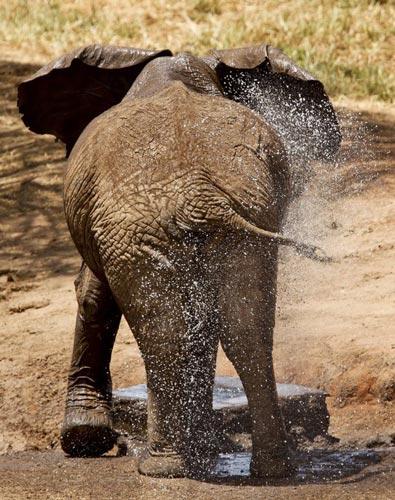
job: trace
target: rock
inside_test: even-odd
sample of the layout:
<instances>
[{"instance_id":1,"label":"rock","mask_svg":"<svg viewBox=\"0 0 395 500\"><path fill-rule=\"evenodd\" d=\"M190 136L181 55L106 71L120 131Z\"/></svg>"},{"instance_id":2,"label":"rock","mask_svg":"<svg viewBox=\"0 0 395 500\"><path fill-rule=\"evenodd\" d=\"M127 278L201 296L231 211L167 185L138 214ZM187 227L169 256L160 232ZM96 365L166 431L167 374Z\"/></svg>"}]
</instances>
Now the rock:
<instances>
[{"instance_id":1,"label":"rock","mask_svg":"<svg viewBox=\"0 0 395 500\"><path fill-rule=\"evenodd\" d=\"M280 406L287 431L293 436L296 442L307 441L311 442L318 436L333 440L328 434L329 420L329 415L326 403L327 394L325 392L294 384L277 384L277 388ZM215 381L213 403L218 429L224 443L230 440L235 443L240 441L240 436L251 432L251 421L246 397L240 379L236 377L216 377ZM146 437L147 399L146 384L141 384L132 387L115 390L113 394L113 416L115 429L122 434L142 442Z\"/></svg>"}]
</instances>

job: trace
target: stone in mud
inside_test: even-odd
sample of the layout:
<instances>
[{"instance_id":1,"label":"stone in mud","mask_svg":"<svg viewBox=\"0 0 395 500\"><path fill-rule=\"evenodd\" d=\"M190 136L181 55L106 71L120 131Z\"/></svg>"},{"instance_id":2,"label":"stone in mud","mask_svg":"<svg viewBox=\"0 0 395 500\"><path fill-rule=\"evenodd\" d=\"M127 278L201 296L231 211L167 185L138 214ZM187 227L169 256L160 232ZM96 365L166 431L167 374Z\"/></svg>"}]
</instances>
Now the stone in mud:
<instances>
[{"instance_id":1,"label":"stone in mud","mask_svg":"<svg viewBox=\"0 0 395 500\"><path fill-rule=\"evenodd\" d=\"M296 442L312 441L318 437L331 439L328 433L329 421L329 415L326 403L327 394L322 391L295 384L277 384L277 388L280 406L286 428ZM213 405L217 418L219 435L223 437L224 446L230 439L234 442L236 436L244 435L251 432L251 421L246 397L240 379L236 377L215 377ZM141 441L146 438L147 398L146 384L142 384L113 391L113 411L114 425L117 431L133 439ZM240 443L242 448L248 446L244 440Z\"/></svg>"}]
</instances>

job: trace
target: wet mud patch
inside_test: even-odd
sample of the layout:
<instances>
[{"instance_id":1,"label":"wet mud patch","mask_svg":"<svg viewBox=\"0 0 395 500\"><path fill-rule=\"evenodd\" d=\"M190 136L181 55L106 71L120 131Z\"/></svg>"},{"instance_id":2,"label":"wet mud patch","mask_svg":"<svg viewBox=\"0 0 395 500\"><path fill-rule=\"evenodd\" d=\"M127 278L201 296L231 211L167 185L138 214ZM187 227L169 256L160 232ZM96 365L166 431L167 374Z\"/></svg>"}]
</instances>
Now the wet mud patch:
<instances>
[{"instance_id":1,"label":"wet mud patch","mask_svg":"<svg viewBox=\"0 0 395 500\"><path fill-rule=\"evenodd\" d=\"M220 454L217 464L214 470L211 474L211 479L220 482L243 482L247 481L252 484L264 483L271 484L307 484L343 480L359 473L368 467L380 463L380 453L373 450L345 450L339 451L323 450L311 450L307 452L297 452L294 456L295 465L297 470L294 477L287 479L265 480L250 478L250 474L249 470L251 458L251 454L246 452L227 454Z\"/></svg>"},{"instance_id":2,"label":"wet mud patch","mask_svg":"<svg viewBox=\"0 0 395 500\"><path fill-rule=\"evenodd\" d=\"M369 449L355 447L345 444L322 442L322 447L317 443L311 443L290 452L295 469L295 474L288 478L254 478L250 476L251 449L249 445L249 451L236 451L224 453L219 453L216 463L206 477L199 480L210 483L246 486L251 485L294 486L312 484L322 484L334 482L344 482L361 481L367 476L380 473L392 475L395 470L395 447L386 446ZM146 443L139 438L133 437L127 443L122 439L118 441L117 457L121 458L127 456L132 457L137 460L145 456L147 452Z\"/></svg>"}]
</instances>

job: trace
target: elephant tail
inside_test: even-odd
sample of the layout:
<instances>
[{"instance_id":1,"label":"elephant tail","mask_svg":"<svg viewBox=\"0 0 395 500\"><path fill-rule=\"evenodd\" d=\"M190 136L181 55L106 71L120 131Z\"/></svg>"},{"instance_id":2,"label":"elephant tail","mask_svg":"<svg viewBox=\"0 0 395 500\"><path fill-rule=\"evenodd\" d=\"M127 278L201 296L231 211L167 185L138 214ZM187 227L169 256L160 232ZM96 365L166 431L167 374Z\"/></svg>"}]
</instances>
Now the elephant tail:
<instances>
[{"instance_id":1,"label":"elephant tail","mask_svg":"<svg viewBox=\"0 0 395 500\"><path fill-rule=\"evenodd\" d=\"M304 256L320 262L333 262L333 258L325 254L323 250L316 246L300 242L276 232L269 231L258 227L251 223L236 212L233 207L238 204L230 191L214 182L210 179L208 183L204 177L201 190L198 194L194 193L190 199L181 199L182 202L177 206L176 215L176 224L181 230L215 232L220 228L233 230L238 232L243 231L248 234L276 242L281 245L290 246L296 249L297 252Z\"/></svg>"},{"instance_id":2,"label":"elephant tail","mask_svg":"<svg viewBox=\"0 0 395 500\"><path fill-rule=\"evenodd\" d=\"M252 224L235 212L233 210L229 220L231 227L235 229L242 230L252 235L265 238L276 242L279 244L295 248L297 252L304 256L320 262L333 262L333 258L329 257L323 250L316 246L299 242L291 238L285 236L280 233L268 231L260 228Z\"/></svg>"}]
</instances>

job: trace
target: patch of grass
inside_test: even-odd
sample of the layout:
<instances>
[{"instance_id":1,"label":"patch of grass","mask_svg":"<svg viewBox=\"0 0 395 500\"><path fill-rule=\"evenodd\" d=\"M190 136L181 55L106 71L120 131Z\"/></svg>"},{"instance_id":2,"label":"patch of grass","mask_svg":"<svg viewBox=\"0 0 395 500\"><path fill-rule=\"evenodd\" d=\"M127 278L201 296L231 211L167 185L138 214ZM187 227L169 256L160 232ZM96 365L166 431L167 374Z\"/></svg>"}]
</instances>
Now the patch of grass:
<instances>
[{"instance_id":1,"label":"patch of grass","mask_svg":"<svg viewBox=\"0 0 395 500\"><path fill-rule=\"evenodd\" d=\"M331 95L392 101L395 93L394 57L395 35L395 6L393 2L382 0L293 0L282 2L275 0L245 0L172 0L48 0L6 0L0 4L0 39L7 45L22 51L32 51L45 61L79 46L94 42L152 48L170 48L174 51L187 50L202 54L213 47L222 48L267 43L280 47L290 56L324 82Z\"/></svg>"}]
</instances>

